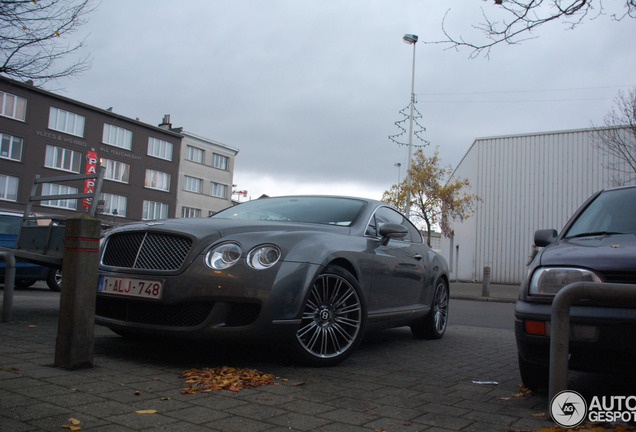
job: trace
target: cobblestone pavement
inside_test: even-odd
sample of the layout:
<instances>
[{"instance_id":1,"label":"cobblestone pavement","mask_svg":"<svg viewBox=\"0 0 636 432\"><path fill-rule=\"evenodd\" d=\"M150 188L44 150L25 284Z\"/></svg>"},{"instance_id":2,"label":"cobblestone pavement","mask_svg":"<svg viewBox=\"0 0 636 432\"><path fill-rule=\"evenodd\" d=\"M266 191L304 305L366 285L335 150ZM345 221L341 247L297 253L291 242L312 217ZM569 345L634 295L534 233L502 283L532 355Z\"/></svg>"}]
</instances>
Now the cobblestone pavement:
<instances>
[{"instance_id":1,"label":"cobblestone pavement","mask_svg":"<svg viewBox=\"0 0 636 432\"><path fill-rule=\"evenodd\" d=\"M29 308L16 307L13 322L0 324L0 432L61 431L63 426L73 426L69 419L76 419L82 431L353 431L413 432L418 431L492 431L531 430L554 425L540 414L546 413L547 399L540 395L518 396L520 380L518 374L513 331L450 325L442 341L420 341L412 338L407 328L370 333L352 357L335 368L307 368L292 364L284 351L272 346L245 346L204 342L133 341L124 339L101 327L96 328L94 368L71 371L53 367L58 311L34 304ZM178 373L190 368L215 367L224 365L257 369L280 377L275 384L236 392L221 390L210 393L182 394L180 390L187 385ZM136 410L157 410L155 414L137 414Z\"/></svg>"}]
</instances>

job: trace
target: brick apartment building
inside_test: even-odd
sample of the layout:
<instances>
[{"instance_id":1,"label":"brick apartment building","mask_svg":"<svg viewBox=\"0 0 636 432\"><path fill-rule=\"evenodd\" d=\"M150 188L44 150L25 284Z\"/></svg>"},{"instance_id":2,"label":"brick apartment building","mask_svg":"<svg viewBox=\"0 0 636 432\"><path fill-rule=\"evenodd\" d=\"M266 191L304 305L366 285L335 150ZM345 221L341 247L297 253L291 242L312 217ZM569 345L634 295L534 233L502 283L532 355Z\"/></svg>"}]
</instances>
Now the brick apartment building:
<instances>
[{"instance_id":1,"label":"brick apartment building","mask_svg":"<svg viewBox=\"0 0 636 432\"><path fill-rule=\"evenodd\" d=\"M98 217L109 224L172 217L191 216L198 212L178 210L179 188L187 173L180 169L182 156L198 151L191 149L182 151L184 135L169 127L153 126L40 89L32 85L0 77L0 209L23 211L28 201L35 175L45 178L87 173L93 161L105 168L105 174ZM216 200L211 206L219 210L231 205L231 193L233 160L238 150L218 144L216 154L222 155L223 164L221 170L213 165L213 155L209 162L210 175L219 177L226 181L225 188L216 180L210 182L217 194L211 196L209 189L203 188L198 192L207 199ZM33 207L35 212L66 216L87 210L82 200L60 200L34 202ZM49 195L68 193L84 193L85 187L84 180L57 184L53 181L42 184L40 194ZM207 182L207 176L203 169L197 176ZM205 167L207 161L200 161L201 166ZM226 191L222 197L219 191Z\"/></svg>"}]
</instances>

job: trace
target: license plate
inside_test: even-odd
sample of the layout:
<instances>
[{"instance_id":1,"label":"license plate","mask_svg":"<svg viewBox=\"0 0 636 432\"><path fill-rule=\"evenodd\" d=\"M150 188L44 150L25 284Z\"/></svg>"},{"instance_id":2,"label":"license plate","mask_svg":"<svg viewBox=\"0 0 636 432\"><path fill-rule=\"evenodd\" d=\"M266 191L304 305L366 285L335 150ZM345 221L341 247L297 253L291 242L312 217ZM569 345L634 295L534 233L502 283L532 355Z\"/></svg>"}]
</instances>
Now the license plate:
<instances>
[{"instance_id":1,"label":"license plate","mask_svg":"<svg viewBox=\"0 0 636 432\"><path fill-rule=\"evenodd\" d=\"M102 276L99 281L98 288L98 292L124 296L154 299L160 299L162 293L163 285L162 281L142 279Z\"/></svg>"}]
</instances>

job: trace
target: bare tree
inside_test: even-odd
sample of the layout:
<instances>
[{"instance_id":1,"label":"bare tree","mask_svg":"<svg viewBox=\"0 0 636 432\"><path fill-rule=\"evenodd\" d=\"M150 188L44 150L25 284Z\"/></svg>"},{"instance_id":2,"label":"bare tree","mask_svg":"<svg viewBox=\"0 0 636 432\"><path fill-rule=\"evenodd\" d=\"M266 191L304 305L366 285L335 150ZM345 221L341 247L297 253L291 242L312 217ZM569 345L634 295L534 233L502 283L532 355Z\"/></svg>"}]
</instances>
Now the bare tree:
<instances>
[{"instance_id":1,"label":"bare tree","mask_svg":"<svg viewBox=\"0 0 636 432\"><path fill-rule=\"evenodd\" d=\"M62 59L76 52L83 46L83 42L69 43L66 37L75 31L85 22L86 15L94 9L91 5L92 0L0 0L0 73L15 79L25 80L29 79L43 82L79 73L88 69L90 64L88 57L58 67Z\"/></svg>"},{"instance_id":2,"label":"bare tree","mask_svg":"<svg viewBox=\"0 0 636 432\"><path fill-rule=\"evenodd\" d=\"M553 21L564 21L572 30L586 20L593 19L607 14L602 0L483 0L484 1L494 1L494 5L500 9L494 12L486 13L482 7L483 22L472 26L483 34L487 38L483 41L466 40L461 35L453 36L447 31L445 23L450 11L446 12L442 24L442 29L447 39L430 43L446 44L457 49L463 47L472 49L471 57L476 57L482 54L488 57L491 48L500 43L517 44L525 40L533 38L531 34L538 27ZM611 19L619 21L625 18L636 18L636 0L624 0L624 9L619 13L610 13ZM503 19L499 21L491 17L494 13L504 15Z\"/></svg>"},{"instance_id":3,"label":"bare tree","mask_svg":"<svg viewBox=\"0 0 636 432\"><path fill-rule=\"evenodd\" d=\"M603 127L595 127L595 140L597 146L619 161L618 163L612 163L608 168L616 172L615 183L619 185L636 181L636 88L626 92L620 91L615 100L615 106L604 116Z\"/></svg>"}]
</instances>

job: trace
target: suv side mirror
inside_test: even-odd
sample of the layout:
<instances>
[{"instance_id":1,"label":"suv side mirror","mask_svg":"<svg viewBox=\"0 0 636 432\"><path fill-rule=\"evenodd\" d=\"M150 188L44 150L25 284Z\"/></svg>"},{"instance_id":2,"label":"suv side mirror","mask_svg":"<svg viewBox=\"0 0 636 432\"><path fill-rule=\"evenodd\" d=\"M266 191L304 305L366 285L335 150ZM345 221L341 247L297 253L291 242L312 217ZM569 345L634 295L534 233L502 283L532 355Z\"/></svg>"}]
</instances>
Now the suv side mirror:
<instances>
[{"instance_id":1,"label":"suv side mirror","mask_svg":"<svg viewBox=\"0 0 636 432\"><path fill-rule=\"evenodd\" d=\"M381 243L383 246L387 245L390 239L395 238L404 238L408 233L408 229L404 225L391 223L386 223L380 226L379 233L381 237Z\"/></svg>"},{"instance_id":2,"label":"suv side mirror","mask_svg":"<svg viewBox=\"0 0 636 432\"><path fill-rule=\"evenodd\" d=\"M543 230L539 230L535 231L534 238L534 242L535 246L539 247L543 247L547 246L555 241L558 236L558 232L553 229L545 229Z\"/></svg>"}]
</instances>

